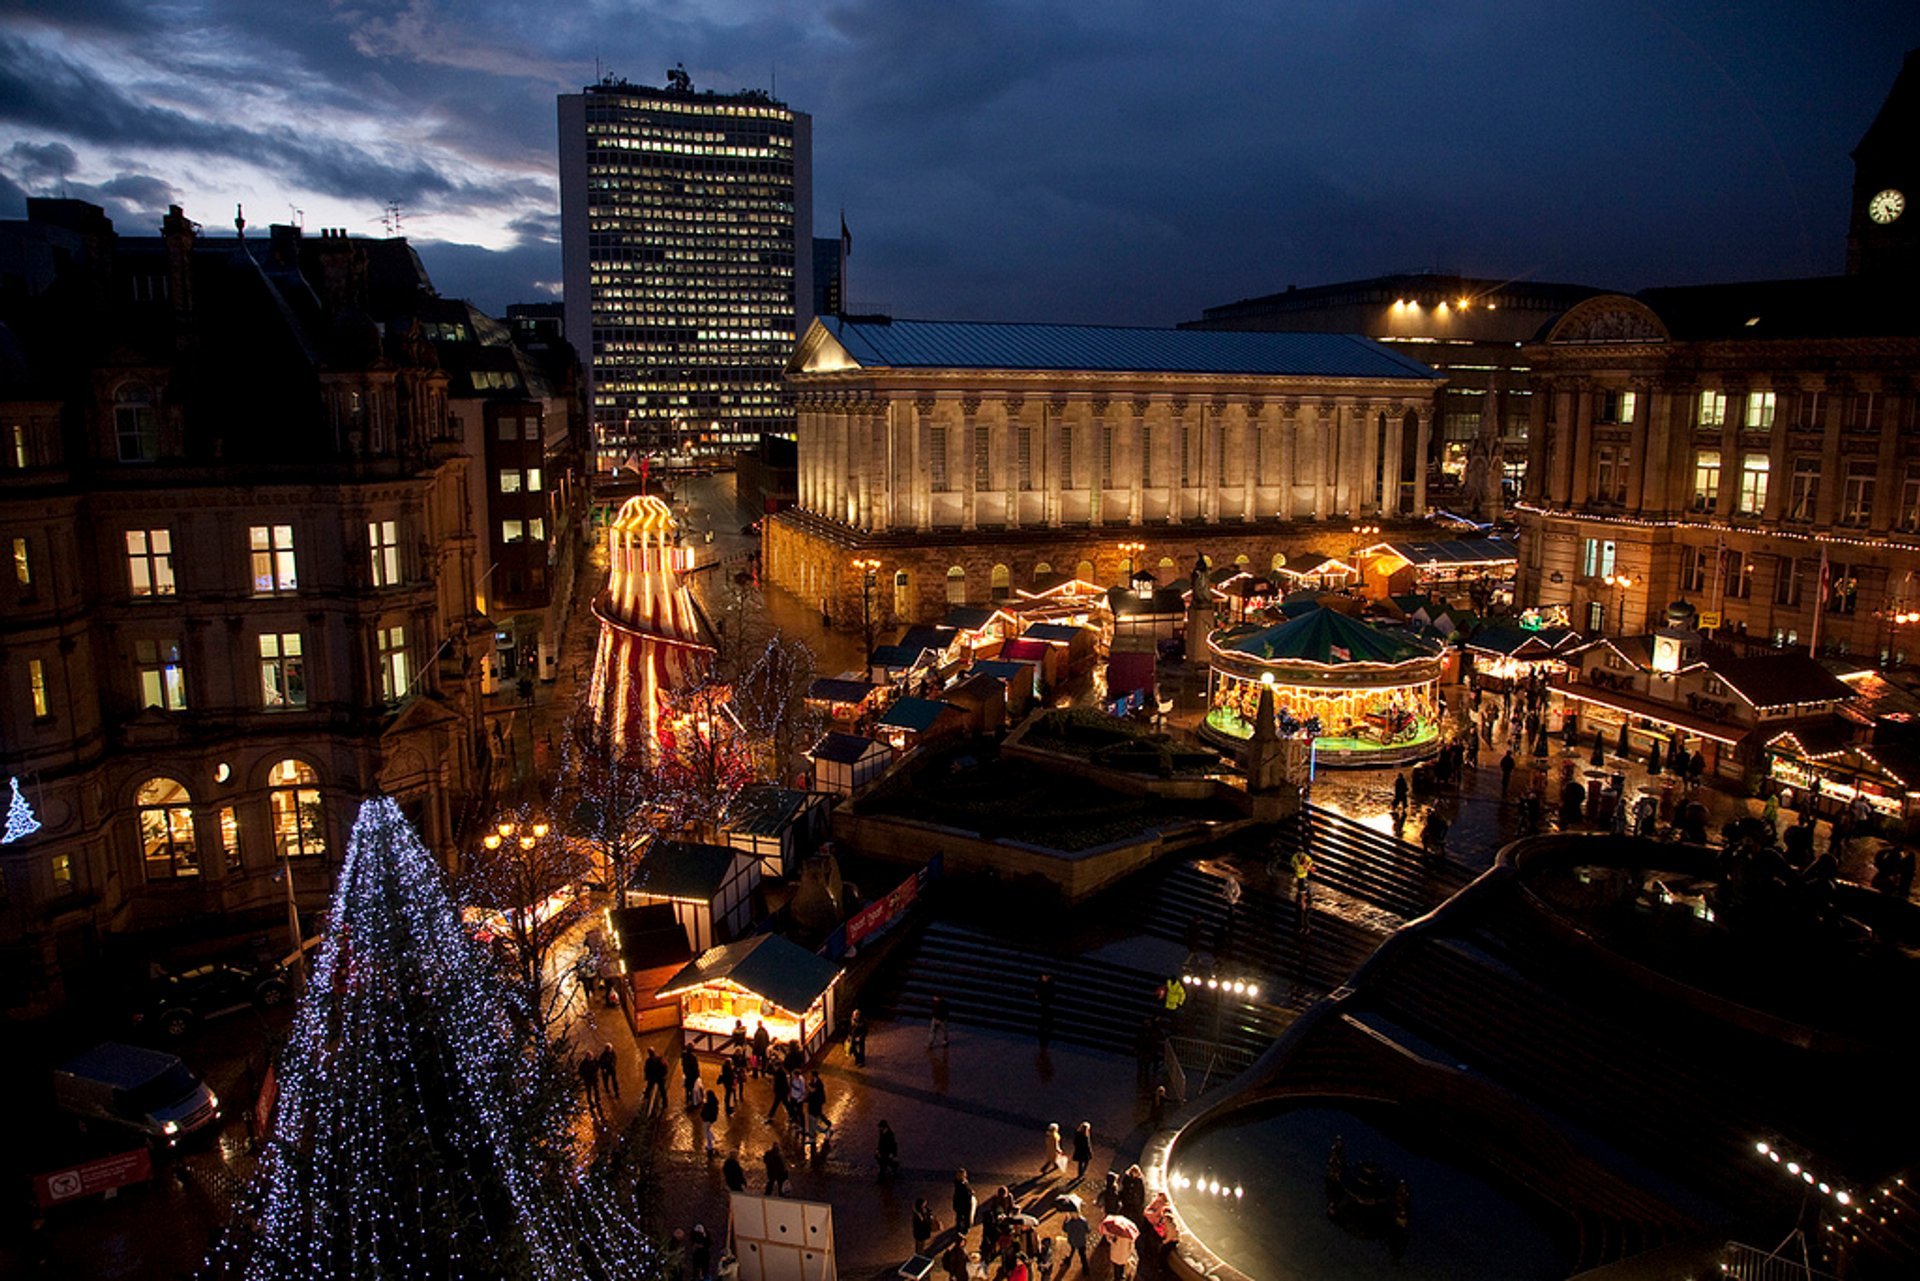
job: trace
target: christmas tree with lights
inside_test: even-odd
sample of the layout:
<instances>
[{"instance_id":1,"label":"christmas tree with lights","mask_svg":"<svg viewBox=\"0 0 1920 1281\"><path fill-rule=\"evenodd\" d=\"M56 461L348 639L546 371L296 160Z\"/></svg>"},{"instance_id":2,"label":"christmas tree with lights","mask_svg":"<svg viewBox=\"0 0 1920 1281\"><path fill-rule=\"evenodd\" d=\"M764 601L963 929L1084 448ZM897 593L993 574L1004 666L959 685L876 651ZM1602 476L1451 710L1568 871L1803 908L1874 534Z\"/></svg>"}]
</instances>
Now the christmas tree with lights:
<instances>
[{"instance_id":1,"label":"christmas tree with lights","mask_svg":"<svg viewBox=\"0 0 1920 1281\"><path fill-rule=\"evenodd\" d=\"M210 1275L239 1278L645 1278L658 1274L657 1260L622 1201L579 1162L564 1093L550 1089L553 1063L544 1046L528 1044L507 992L464 927L435 862L390 798L364 803L353 831L310 982L277 1069L278 1093L261 1165L228 1230L209 1259Z\"/></svg>"}]
</instances>

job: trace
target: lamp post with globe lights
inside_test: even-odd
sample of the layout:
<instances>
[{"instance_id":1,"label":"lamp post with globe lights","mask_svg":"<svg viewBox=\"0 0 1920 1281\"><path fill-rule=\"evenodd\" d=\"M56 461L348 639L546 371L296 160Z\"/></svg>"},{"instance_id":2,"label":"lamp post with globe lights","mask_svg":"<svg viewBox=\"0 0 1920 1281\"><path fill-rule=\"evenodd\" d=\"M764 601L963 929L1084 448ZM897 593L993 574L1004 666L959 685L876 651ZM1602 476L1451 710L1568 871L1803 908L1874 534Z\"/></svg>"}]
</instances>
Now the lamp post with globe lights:
<instances>
[{"instance_id":1,"label":"lamp post with globe lights","mask_svg":"<svg viewBox=\"0 0 1920 1281\"><path fill-rule=\"evenodd\" d=\"M1624 636L1624 593L1633 586L1635 580L1629 575L1623 573L1603 575L1602 582L1616 589L1616 634Z\"/></svg>"},{"instance_id":2,"label":"lamp post with globe lights","mask_svg":"<svg viewBox=\"0 0 1920 1281\"><path fill-rule=\"evenodd\" d=\"M863 612L863 635L867 655L871 655L874 645L873 595L881 562L876 558L856 558L850 563L861 575Z\"/></svg>"}]
</instances>

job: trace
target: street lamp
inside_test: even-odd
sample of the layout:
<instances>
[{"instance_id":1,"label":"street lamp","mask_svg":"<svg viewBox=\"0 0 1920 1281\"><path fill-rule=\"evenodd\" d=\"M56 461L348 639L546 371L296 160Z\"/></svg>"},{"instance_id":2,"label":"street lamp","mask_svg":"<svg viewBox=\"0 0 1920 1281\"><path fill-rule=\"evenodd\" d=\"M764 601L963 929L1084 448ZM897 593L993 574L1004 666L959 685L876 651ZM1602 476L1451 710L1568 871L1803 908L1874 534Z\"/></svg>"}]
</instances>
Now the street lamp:
<instances>
[{"instance_id":1,"label":"street lamp","mask_svg":"<svg viewBox=\"0 0 1920 1281\"><path fill-rule=\"evenodd\" d=\"M1602 577L1602 582L1616 588L1616 633L1624 636L1624 592L1633 586L1633 579L1627 574L1609 574Z\"/></svg>"},{"instance_id":2,"label":"street lamp","mask_svg":"<svg viewBox=\"0 0 1920 1281\"><path fill-rule=\"evenodd\" d=\"M872 599L877 573L882 564L877 558L856 558L851 562L853 567L862 574L863 629L867 657L871 656L874 646L874 626L872 606Z\"/></svg>"},{"instance_id":3,"label":"street lamp","mask_svg":"<svg viewBox=\"0 0 1920 1281\"><path fill-rule=\"evenodd\" d=\"M1146 550L1146 543L1137 542L1122 542L1116 545L1118 550L1126 555L1126 566L1127 584L1131 586L1132 575L1135 569L1135 557Z\"/></svg>"}]
</instances>

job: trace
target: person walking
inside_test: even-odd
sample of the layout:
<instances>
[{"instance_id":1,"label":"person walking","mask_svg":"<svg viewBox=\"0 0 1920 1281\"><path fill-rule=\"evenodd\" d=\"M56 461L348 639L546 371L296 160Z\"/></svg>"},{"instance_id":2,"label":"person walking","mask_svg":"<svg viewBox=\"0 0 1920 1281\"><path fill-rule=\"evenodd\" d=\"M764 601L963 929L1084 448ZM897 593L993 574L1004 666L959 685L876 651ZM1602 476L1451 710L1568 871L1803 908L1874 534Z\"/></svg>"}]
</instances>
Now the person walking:
<instances>
[{"instance_id":1,"label":"person walking","mask_svg":"<svg viewBox=\"0 0 1920 1281\"><path fill-rule=\"evenodd\" d=\"M723 1059L718 1078L718 1083L723 1092L725 1113L729 1116L733 1115L738 1084L734 1062L732 1058Z\"/></svg>"},{"instance_id":2,"label":"person walking","mask_svg":"<svg viewBox=\"0 0 1920 1281\"><path fill-rule=\"evenodd\" d=\"M1087 1170L1093 1158L1090 1121L1082 1121L1075 1130L1072 1142L1072 1158L1077 1168L1076 1184L1085 1179Z\"/></svg>"},{"instance_id":3,"label":"person walking","mask_svg":"<svg viewBox=\"0 0 1920 1281\"><path fill-rule=\"evenodd\" d=\"M808 1084L804 1073L792 1071L789 1076L789 1086L785 1104L790 1127L801 1133L803 1138L811 1140L811 1131L805 1122L804 1111L808 1093Z\"/></svg>"},{"instance_id":4,"label":"person walking","mask_svg":"<svg viewBox=\"0 0 1920 1281\"><path fill-rule=\"evenodd\" d=\"M968 1179L967 1171L963 1168L957 1170L954 1177L950 1204L954 1214L956 1236L963 1249L965 1240L973 1224L976 1207L976 1198Z\"/></svg>"},{"instance_id":5,"label":"person walking","mask_svg":"<svg viewBox=\"0 0 1920 1281\"><path fill-rule=\"evenodd\" d=\"M969 1281L971 1259L962 1239L957 1238L943 1253L940 1260L942 1268L950 1281Z\"/></svg>"},{"instance_id":6,"label":"person walking","mask_svg":"<svg viewBox=\"0 0 1920 1281\"><path fill-rule=\"evenodd\" d=\"M807 1088L805 1102L809 1139L823 1130L830 1137L834 1128L833 1123L826 1115L826 1092L823 1079L816 1071L812 1076Z\"/></svg>"},{"instance_id":7,"label":"person walking","mask_svg":"<svg viewBox=\"0 0 1920 1281\"><path fill-rule=\"evenodd\" d=\"M751 1042L753 1055L753 1074L757 1078L765 1074L767 1070L769 1052L771 1044L771 1037L763 1023L757 1023Z\"/></svg>"},{"instance_id":8,"label":"person walking","mask_svg":"<svg viewBox=\"0 0 1920 1281\"><path fill-rule=\"evenodd\" d=\"M596 1115L601 1114L602 1110L599 1085L599 1059L590 1053L582 1056L578 1065L578 1072L581 1079L589 1109Z\"/></svg>"},{"instance_id":9,"label":"person walking","mask_svg":"<svg viewBox=\"0 0 1920 1281\"><path fill-rule=\"evenodd\" d=\"M1509 791L1516 764L1513 752L1509 748L1502 757L1499 766L1502 777L1502 795L1505 796Z\"/></svg>"},{"instance_id":10,"label":"person walking","mask_svg":"<svg viewBox=\"0 0 1920 1281\"><path fill-rule=\"evenodd\" d=\"M646 1115L651 1115L656 1105L663 1111L665 1107L665 1082L667 1078L667 1064L649 1047L643 1067L644 1086L641 1111Z\"/></svg>"},{"instance_id":11,"label":"person walking","mask_svg":"<svg viewBox=\"0 0 1920 1281\"><path fill-rule=\"evenodd\" d=\"M1392 795L1392 810L1397 813L1404 811L1408 806L1410 794L1408 779L1406 773L1401 773L1395 776Z\"/></svg>"},{"instance_id":12,"label":"person walking","mask_svg":"<svg viewBox=\"0 0 1920 1281\"><path fill-rule=\"evenodd\" d=\"M1130 1266L1134 1261L1135 1246L1134 1239L1121 1232L1109 1237L1109 1255L1112 1266L1112 1281L1127 1281Z\"/></svg>"},{"instance_id":13,"label":"person walking","mask_svg":"<svg viewBox=\"0 0 1920 1281\"><path fill-rule=\"evenodd\" d=\"M888 1121L883 1119L878 1122L876 1156L880 1177L885 1178L898 1173L900 1168L898 1140ZM924 1200L919 1203L924 1206ZM920 1252L917 1246L915 1252Z\"/></svg>"},{"instance_id":14,"label":"person walking","mask_svg":"<svg viewBox=\"0 0 1920 1281\"><path fill-rule=\"evenodd\" d=\"M616 1099L620 1098L620 1089L617 1072L617 1056L612 1044L608 1043L601 1051L598 1057L598 1067L602 1081Z\"/></svg>"},{"instance_id":15,"label":"person walking","mask_svg":"<svg viewBox=\"0 0 1920 1281\"><path fill-rule=\"evenodd\" d=\"M867 1027L863 1014L856 1007L850 1015L847 1039L847 1051L857 1067L865 1067Z\"/></svg>"},{"instance_id":16,"label":"person walking","mask_svg":"<svg viewBox=\"0 0 1920 1281\"><path fill-rule=\"evenodd\" d=\"M764 1152L762 1159L767 1181L765 1196L787 1195L790 1177L789 1169L784 1155L776 1144L768 1147Z\"/></svg>"},{"instance_id":17,"label":"person walking","mask_svg":"<svg viewBox=\"0 0 1920 1281\"><path fill-rule=\"evenodd\" d=\"M736 1151L727 1156L722 1168L724 1182L730 1192L745 1192L747 1188L746 1176L742 1165L738 1158L738 1152Z\"/></svg>"},{"instance_id":18,"label":"person walking","mask_svg":"<svg viewBox=\"0 0 1920 1281\"><path fill-rule=\"evenodd\" d=\"M699 1113L705 1144L706 1153L710 1156L718 1151L713 1128L719 1118L721 1109L718 1095L713 1090L707 1090L703 1101L700 1106Z\"/></svg>"},{"instance_id":19,"label":"person walking","mask_svg":"<svg viewBox=\"0 0 1920 1281\"><path fill-rule=\"evenodd\" d=\"M735 1054L744 1052L747 1046L748 1038L743 1019L737 1018L729 1037L725 1053L730 1057Z\"/></svg>"},{"instance_id":20,"label":"person walking","mask_svg":"<svg viewBox=\"0 0 1920 1281\"><path fill-rule=\"evenodd\" d=\"M912 1216L912 1227L915 1254L924 1256L931 1240L938 1228L937 1220L928 1202L924 1197L916 1198Z\"/></svg>"},{"instance_id":21,"label":"person walking","mask_svg":"<svg viewBox=\"0 0 1920 1281\"><path fill-rule=\"evenodd\" d=\"M1061 1224L1061 1230L1067 1242L1067 1256L1063 1261L1062 1276L1071 1264L1071 1260L1077 1256L1084 1272L1091 1272L1088 1250L1090 1225L1077 1206L1068 1212Z\"/></svg>"},{"instance_id":22,"label":"person walking","mask_svg":"<svg viewBox=\"0 0 1920 1281\"><path fill-rule=\"evenodd\" d=\"M1292 856L1291 865L1294 887L1294 897L1298 915L1303 921L1311 906L1311 877L1315 860L1304 843Z\"/></svg>"},{"instance_id":23,"label":"person walking","mask_svg":"<svg viewBox=\"0 0 1920 1281\"><path fill-rule=\"evenodd\" d=\"M1039 1173L1044 1177L1049 1177L1059 1174L1064 1170L1066 1162L1058 1123L1048 1123L1043 1136L1043 1160Z\"/></svg>"},{"instance_id":24,"label":"person walking","mask_svg":"<svg viewBox=\"0 0 1920 1281\"><path fill-rule=\"evenodd\" d=\"M1035 998L1038 1008L1038 1043L1044 1050L1049 1044L1053 1030L1055 986L1051 973L1042 972L1036 983Z\"/></svg>"},{"instance_id":25,"label":"person walking","mask_svg":"<svg viewBox=\"0 0 1920 1281\"><path fill-rule=\"evenodd\" d=\"M681 1066L685 1099L685 1107L689 1110L699 1107L701 1100L698 1060L690 1045L683 1048Z\"/></svg>"},{"instance_id":26,"label":"person walking","mask_svg":"<svg viewBox=\"0 0 1920 1281\"><path fill-rule=\"evenodd\" d=\"M932 998L927 1046L932 1049L937 1035L943 1046L950 1045L950 1034L948 1026L948 1006L945 997L941 995L936 995Z\"/></svg>"},{"instance_id":27,"label":"person walking","mask_svg":"<svg viewBox=\"0 0 1920 1281\"><path fill-rule=\"evenodd\" d=\"M775 1064L772 1069L771 1078L772 1086L770 1107L764 1119L767 1123L772 1123L785 1106L789 1087L789 1077L784 1065Z\"/></svg>"}]
</instances>

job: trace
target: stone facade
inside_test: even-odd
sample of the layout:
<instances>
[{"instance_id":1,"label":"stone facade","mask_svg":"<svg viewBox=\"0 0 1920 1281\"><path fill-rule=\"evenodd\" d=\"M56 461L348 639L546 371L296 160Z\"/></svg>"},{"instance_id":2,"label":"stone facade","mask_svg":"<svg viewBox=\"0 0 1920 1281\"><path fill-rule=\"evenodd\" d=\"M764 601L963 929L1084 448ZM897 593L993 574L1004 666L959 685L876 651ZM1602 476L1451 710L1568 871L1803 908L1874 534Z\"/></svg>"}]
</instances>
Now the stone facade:
<instances>
[{"instance_id":1,"label":"stone facade","mask_svg":"<svg viewBox=\"0 0 1920 1281\"><path fill-rule=\"evenodd\" d=\"M817 322L801 345L789 376L796 388L799 435L799 507L767 522L764 569L772 583L825 610L838 625L859 626L865 603L855 559L878 558L873 609L891 623L939 617L950 603L988 603L1048 572L1081 574L1104 586L1125 581L1129 559L1167 581L1202 549L1217 563L1243 561L1264 573L1277 555L1352 554L1351 523L1417 518L1425 513L1428 443L1438 376L1412 362L1372 374L1131 373L1104 370L862 365Z\"/></svg>"},{"instance_id":2,"label":"stone facade","mask_svg":"<svg viewBox=\"0 0 1920 1281\"><path fill-rule=\"evenodd\" d=\"M1920 608L1920 394L1912 380L1920 364L1920 333L1893 284L1844 278L1648 291L1637 298L1603 295L1573 308L1528 352L1536 380L1527 491L1520 506L1522 554L1516 593L1522 603L1566 604L1574 626L1591 631L1647 631L1671 600L1689 601L1708 619L1720 615L1717 635L1798 646L1818 641L1822 650L1893 658L1913 652L1912 630L1893 617Z\"/></svg>"}]
</instances>

